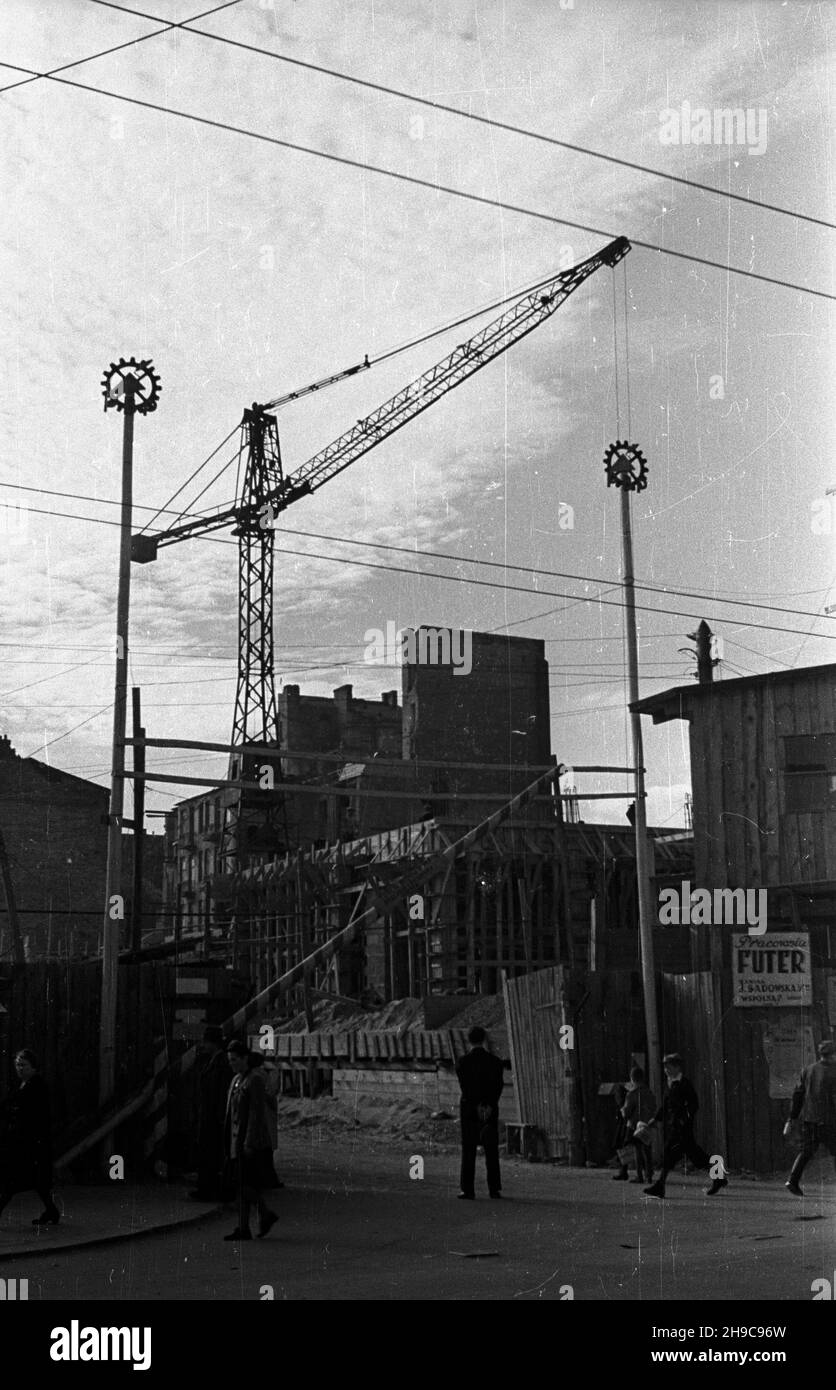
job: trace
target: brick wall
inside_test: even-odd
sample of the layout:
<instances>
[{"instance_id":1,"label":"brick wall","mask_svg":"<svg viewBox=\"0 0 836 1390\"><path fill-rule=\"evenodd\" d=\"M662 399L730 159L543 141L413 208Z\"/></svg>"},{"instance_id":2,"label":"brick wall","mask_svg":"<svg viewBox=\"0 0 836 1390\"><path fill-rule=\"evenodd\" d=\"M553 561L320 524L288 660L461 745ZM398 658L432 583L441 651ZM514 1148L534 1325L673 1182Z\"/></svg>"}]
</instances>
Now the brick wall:
<instances>
[{"instance_id":1,"label":"brick wall","mask_svg":"<svg viewBox=\"0 0 836 1390\"><path fill-rule=\"evenodd\" d=\"M97 952L104 906L107 828L103 820L107 813L109 794L107 789L48 766L34 758L20 758L6 736L0 737L0 818L9 858L12 880L28 961L51 955L78 959ZM10 928L5 902L0 892L0 934L3 950L10 950Z\"/></svg>"},{"instance_id":2,"label":"brick wall","mask_svg":"<svg viewBox=\"0 0 836 1390\"><path fill-rule=\"evenodd\" d=\"M403 757L436 761L520 764L520 773L483 770L439 770L439 791L476 791L487 790L512 794L533 777L526 775L526 767L550 762L550 721L548 669L542 640L475 632L469 634L472 644L472 669L468 675L451 664L404 663L403 672Z\"/></svg>"}]
</instances>

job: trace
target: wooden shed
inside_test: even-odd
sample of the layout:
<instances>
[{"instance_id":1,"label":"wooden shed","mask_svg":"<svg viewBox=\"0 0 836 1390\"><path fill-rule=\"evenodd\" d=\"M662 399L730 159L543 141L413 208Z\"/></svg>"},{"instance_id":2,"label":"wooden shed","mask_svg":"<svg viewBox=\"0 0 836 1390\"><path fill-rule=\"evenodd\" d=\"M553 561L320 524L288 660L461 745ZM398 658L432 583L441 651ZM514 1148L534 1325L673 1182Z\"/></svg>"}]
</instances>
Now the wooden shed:
<instances>
[{"instance_id":1,"label":"wooden shed","mask_svg":"<svg viewBox=\"0 0 836 1390\"><path fill-rule=\"evenodd\" d=\"M689 890L764 890L765 920L757 929L729 919L690 923L690 972L667 975L664 984L664 1031L668 1047L677 1035L695 1083L702 1085L704 1142L725 1156L730 1166L766 1172L785 1167L790 1151L781 1133L795 1076L811 1058L814 1044L836 1034L836 664L681 687L641 700L633 707L658 723L680 718L689 721L693 796L694 874Z\"/></svg>"}]
</instances>

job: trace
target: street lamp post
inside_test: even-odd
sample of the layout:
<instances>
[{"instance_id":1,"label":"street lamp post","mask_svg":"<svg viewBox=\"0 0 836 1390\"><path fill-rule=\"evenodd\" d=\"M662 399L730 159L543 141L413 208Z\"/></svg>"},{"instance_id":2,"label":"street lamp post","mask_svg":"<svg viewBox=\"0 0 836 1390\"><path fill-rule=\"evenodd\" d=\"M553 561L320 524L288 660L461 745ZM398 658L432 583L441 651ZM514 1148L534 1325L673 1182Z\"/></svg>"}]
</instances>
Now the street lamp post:
<instances>
[{"instance_id":1,"label":"street lamp post","mask_svg":"<svg viewBox=\"0 0 836 1390\"><path fill-rule=\"evenodd\" d=\"M122 835L124 800L124 786L132 512L132 483L134 416L154 411L161 387L150 362L132 359L111 365L102 381L106 412L111 407L123 412L122 481L114 702L111 772L111 792L107 825L106 887L102 939L102 975L100 1033L99 1105L104 1106L113 1099L115 1087L115 1054L120 926L125 917L122 890Z\"/></svg>"},{"instance_id":2,"label":"street lamp post","mask_svg":"<svg viewBox=\"0 0 836 1390\"><path fill-rule=\"evenodd\" d=\"M653 935L654 911L651 893L651 865L647 834L645 778L641 716L631 708L630 719L634 771L635 807L634 824L640 949L649 1081L655 1093L661 1095L661 1073ZM631 512L631 493L646 488L647 466L641 451L625 441L611 446L605 457L606 485L619 487L621 494L622 563L625 600L629 704L633 705L639 700L638 659Z\"/></svg>"}]
</instances>

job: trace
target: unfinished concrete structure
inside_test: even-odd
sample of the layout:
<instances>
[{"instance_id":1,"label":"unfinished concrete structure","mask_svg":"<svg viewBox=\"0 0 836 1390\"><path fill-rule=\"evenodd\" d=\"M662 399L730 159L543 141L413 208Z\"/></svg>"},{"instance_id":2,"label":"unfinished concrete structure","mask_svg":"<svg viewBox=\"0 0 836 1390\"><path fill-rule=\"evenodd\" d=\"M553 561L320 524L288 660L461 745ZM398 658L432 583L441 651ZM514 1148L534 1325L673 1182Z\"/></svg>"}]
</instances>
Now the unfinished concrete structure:
<instances>
[{"instance_id":1,"label":"unfinished concrete structure","mask_svg":"<svg viewBox=\"0 0 836 1390\"><path fill-rule=\"evenodd\" d=\"M331 698L302 695L297 685L287 685L278 698L280 768L275 792L248 791L246 816L241 817L237 869L256 868L276 856L307 847L321 848L434 818L469 828L529 782L550 761L548 671L542 640L472 632L458 635L468 649L467 671L449 661L451 629L419 627L416 632L415 659L403 662L403 708L398 703L396 691L385 691L378 702L355 697L349 684L336 689ZM225 932L236 914L220 855L225 821L239 794L231 787L220 787L179 802L166 819L166 865L165 910L186 931L218 927Z\"/></svg>"},{"instance_id":2,"label":"unfinished concrete structure","mask_svg":"<svg viewBox=\"0 0 836 1390\"><path fill-rule=\"evenodd\" d=\"M291 794L289 786L310 781L335 781L342 764L370 759L379 753L399 757L401 737L401 714L396 691L383 692L379 702L355 697L350 684L335 689L332 698L302 695L297 685L287 685L278 698L280 749L307 755L281 759L281 772L289 784L274 794L262 793L262 800L270 800L274 812L269 828L247 817L246 843L241 846L240 859L257 863L281 846L286 852L305 844L327 843L340 836L351 819L345 799L327 795ZM165 817L164 921L174 918L182 931L210 930L217 909L216 879L221 870L220 851L226 817L238 799L235 790L222 786L180 801Z\"/></svg>"},{"instance_id":3,"label":"unfinished concrete structure","mask_svg":"<svg viewBox=\"0 0 836 1390\"><path fill-rule=\"evenodd\" d=\"M633 833L630 827L563 823L555 798L545 795L460 855L441 872L429 873L423 888L384 915L329 967L331 975L312 982L353 998L367 992L385 999L438 994L498 992L503 971L510 977L559 963L572 967L601 969L609 936L615 944L613 964L630 965L630 949L637 958L637 929ZM461 834L460 825L433 819L352 841L290 855L244 871L235 883L240 940L248 943L249 968L260 988L292 967L369 905L378 889L408 869L430 861ZM692 864L691 838L650 831L659 881L680 877Z\"/></svg>"}]
</instances>

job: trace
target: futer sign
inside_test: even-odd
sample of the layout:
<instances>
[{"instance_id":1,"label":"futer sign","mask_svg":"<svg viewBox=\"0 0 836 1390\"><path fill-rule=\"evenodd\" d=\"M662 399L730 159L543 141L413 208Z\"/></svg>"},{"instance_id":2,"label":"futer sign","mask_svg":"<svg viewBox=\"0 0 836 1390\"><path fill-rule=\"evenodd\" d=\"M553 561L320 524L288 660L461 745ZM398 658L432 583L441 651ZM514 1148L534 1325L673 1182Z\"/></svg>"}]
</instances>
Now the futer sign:
<instances>
[{"instance_id":1,"label":"futer sign","mask_svg":"<svg viewBox=\"0 0 836 1390\"><path fill-rule=\"evenodd\" d=\"M809 1006L812 1002L809 934L804 932L780 934L769 932L755 942L750 934L734 934L732 940L733 1003L742 1007Z\"/></svg>"}]
</instances>

